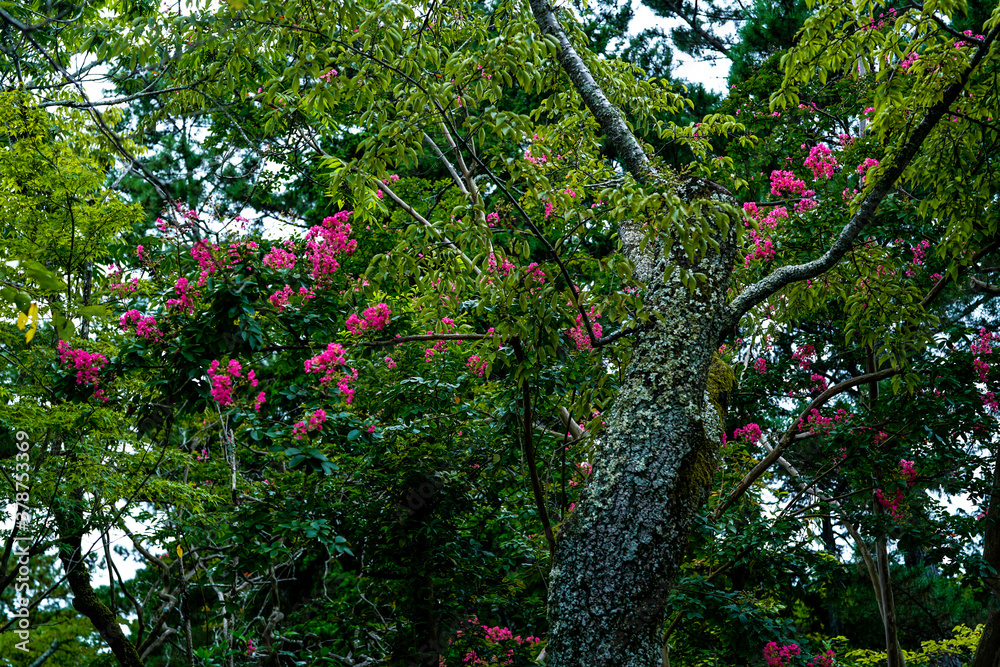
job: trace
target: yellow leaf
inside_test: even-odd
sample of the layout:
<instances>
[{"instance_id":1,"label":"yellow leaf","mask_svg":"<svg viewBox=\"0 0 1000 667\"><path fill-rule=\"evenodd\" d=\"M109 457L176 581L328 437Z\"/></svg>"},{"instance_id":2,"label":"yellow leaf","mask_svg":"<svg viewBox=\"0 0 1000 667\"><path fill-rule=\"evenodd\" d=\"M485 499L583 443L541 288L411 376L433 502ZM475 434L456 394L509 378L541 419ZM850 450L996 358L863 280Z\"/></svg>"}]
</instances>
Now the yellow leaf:
<instances>
[{"instance_id":1,"label":"yellow leaf","mask_svg":"<svg viewBox=\"0 0 1000 667\"><path fill-rule=\"evenodd\" d=\"M17 326L19 330L24 330L28 319L24 313L19 313L17 320Z\"/></svg>"},{"instance_id":2,"label":"yellow leaf","mask_svg":"<svg viewBox=\"0 0 1000 667\"><path fill-rule=\"evenodd\" d=\"M178 557L183 557L183 550L180 545L177 545L176 550Z\"/></svg>"},{"instance_id":3,"label":"yellow leaf","mask_svg":"<svg viewBox=\"0 0 1000 667\"><path fill-rule=\"evenodd\" d=\"M30 343L37 330L37 324L27 331L25 339L26 343Z\"/></svg>"}]
</instances>

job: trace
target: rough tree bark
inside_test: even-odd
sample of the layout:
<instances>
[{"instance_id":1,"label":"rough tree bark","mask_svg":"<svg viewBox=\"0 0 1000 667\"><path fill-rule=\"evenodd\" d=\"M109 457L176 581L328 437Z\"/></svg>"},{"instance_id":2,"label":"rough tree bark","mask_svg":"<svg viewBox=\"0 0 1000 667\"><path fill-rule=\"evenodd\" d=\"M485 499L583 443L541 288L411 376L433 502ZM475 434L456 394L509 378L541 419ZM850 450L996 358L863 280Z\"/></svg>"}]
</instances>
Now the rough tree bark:
<instances>
[{"instance_id":1,"label":"rough tree bark","mask_svg":"<svg viewBox=\"0 0 1000 667\"><path fill-rule=\"evenodd\" d=\"M681 257L637 257L638 249L625 243L647 289L646 305L665 315L652 329L638 334L619 395L594 457L596 463L586 498L561 531L550 583L549 610L551 633L549 652L551 665L613 665L625 667L661 664L662 655L660 639L663 607L685 549L691 522L706 498L714 473L714 452L721 440L721 423L706 394L709 369L724 324L725 297L735 259L734 238L721 239L723 253L709 255L693 269L709 277L692 295L676 278L663 281L663 261L681 265ZM728 194L705 187L689 189L689 194L725 198Z\"/></svg>"},{"instance_id":2,"label":"rough tree bark","mask_svg":"<svg viewBox=\"0 0 1000 667\"><path fill-rule=\"evenodd\" d=\"M548 667L651 667L663 664L660 641L664 606L683 558L691 523L707 497L721 425L707 398L707 382L712 356L726 332L749 310L789 284L818 276L836 265L851 248L855 239L872 224L875 212L935 126L961 93L972 71L979 65L998 33L991 31L957 81L943 89L941 99L929 108L824 255L804 264L782 266L728 303L727 293L736 256L735 238L715 236L720 247L691 268L708 276L692 295L674 276L664 280L664 264L686 265L675 244L674 256L663 256L661 244L651 242L643 253L638 248L642 233L637 223L622 224L618 230L625 252L634 265L636 278L646 282L645 307L664 316L653 328L637 333L633 340L633 354L595 457L595 467L585 497L560 532L549 589L550 640L547 653ZM643 149L571 43L547 0L528 0L542 34L555 38L559 45L557 59L627 171L646 185L669 181L654 172ZM682 200L710 199L733 203L729 193L708 181L692 180L679 188Z\"/></svg>"}]
</instances>

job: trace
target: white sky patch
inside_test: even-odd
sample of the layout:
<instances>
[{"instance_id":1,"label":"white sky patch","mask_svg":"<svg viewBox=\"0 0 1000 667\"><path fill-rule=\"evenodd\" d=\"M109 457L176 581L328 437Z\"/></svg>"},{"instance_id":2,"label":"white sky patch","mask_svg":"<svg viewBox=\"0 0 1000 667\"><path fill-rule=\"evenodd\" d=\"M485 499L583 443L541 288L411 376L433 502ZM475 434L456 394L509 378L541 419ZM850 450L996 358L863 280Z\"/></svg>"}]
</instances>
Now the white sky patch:
<instances>
[{"instance_id":1,"label":"white sky patch","mask_svg":"<svg viewBox=\"0 0 1000 667\"><path fill-rule=\"evenodd\" d=\"M725 91L727 87L726 82L731 63L728 58L714 53L711 57L696 59L675 49L673 53L673 66L671 71L673 76L694 83L701 83L707 89L717 93ZM632 5L634 17L629 27L629 35L633 36L648 28L657 27L669 35L670 29L682 25L683 21L679 19L665 19L654 14L652 10L636 1ZM720 27L717 32L721 36L728 37L736 34L735 23Z\"/></svg>"}]
</instances>

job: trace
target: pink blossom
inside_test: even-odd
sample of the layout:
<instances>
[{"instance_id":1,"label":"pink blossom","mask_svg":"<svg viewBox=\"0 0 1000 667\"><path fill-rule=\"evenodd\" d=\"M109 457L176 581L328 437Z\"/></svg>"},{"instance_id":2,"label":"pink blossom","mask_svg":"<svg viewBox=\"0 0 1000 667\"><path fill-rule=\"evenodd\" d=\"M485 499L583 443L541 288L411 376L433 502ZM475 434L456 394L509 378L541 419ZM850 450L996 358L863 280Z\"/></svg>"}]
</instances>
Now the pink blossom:
<instances>
[{"instance_id":1,"label":"pink blossom","mask_svg":"<svg viewBox=\"0 0 1000 667\"><path fill-rule=\"evenodd\" d=\"M263 264L273 269L294 268L296 261L295 254L275 245L263 259Z\"/></svg>"},{"instance_id":2,"label":"pink blossom","mask_svg":"<svg viewBox=\"0 0 1000 667\"><path fill-rule=\"evenodd\" d=\"M774 170L771 174L771 194L777 196L784 194L789 194L799 196L809 196L805 193L815 194L813 191L806 190L804 181L798 178L791 171Z\"/></svg>"},{"instance_id":3,"label":"pink blossom","mask_svg":"<svg viewBox=\"0 0 1000 667\"><path fill-rule=\"evenodd\" d=\"M268 299L271 304L280 310L283 310L289 304L289 299L292 295L293 291L290 285L286 284L283 289L274 292Z\"/></svg>"},{"instance_id":4,"label":"pink blossom","mask_svg":"<svg viewBox=\"0 0 1000 667\"><path fill-rule=\"evenodd\" d=\"M505 276L509 275L516 267L506 257L502 257L500 261L500 273ZM493 272L497 272L497 259L495 253L490 253L488 257L487 271Z\"/></svg>"},{"instance_id":5,"label":"pink blossom","mask_svg":"<svg viewBox=\"0 0 1000 667\"><path fill-rule=\"evenodd\" d=\"M588 350L592 349L591 342L584 323L582 314L576 315L576 326L567 330L567 334L576 344L578 350ZM597 321L601 316L595 312L593 305L588 312L588 318L595 337L599 339L602 335L603 331L602 326Z\"/></svg>"},{"instance_id":6,"label":"pink blossom","mask_svg":"<svg viewBox=\"0 0 1000 667\"><path fill-rule=\"evenodd\" d=\"M869 169L879 166L879 161L871 158L867 158L857 167L857 171L861 176L861 182L862 186L865 184L866 174Z\"/></svg>"},{"instance_id":7,"label":"pink blossom","mask_svg":"<svg viewBox=\"0 0 1000 667\"><path fill-rule=\"evenodd\" d=\"M131 331L139 337L144 339L158 341L162 339L162 334L158 328L156 320L153 316L144 317L138 310L132 309L123 314L119 321L120 328L124 331Z\"/></svg>"},{"instance_id":8,"label":"pink blossom","mask_svg":"<svg viewBox=\"0 0 1000 667\"><path fill-rule=\"evenodd\" d=\"M481 360L481 358L477 355L471 355L468 359L466 365L476 376L483 377L487 366L487 362Z\"/></svg>"},{"instance_id":9,"label":"pink blossom","mask_svg":"<svg viewBox=\"0 0 1000 667\"><path fill-rule=\"evenodd\" d=\"M189 291L189 283L187 278L182 277L177 279L174 288L175 293L178 295L178 298L167 300L166 305L167 309L179 308L189 314L193 314L194 308Z\"/></svg>"},{"instance_id":10,"label":"pink blossom","mask_svg":"<svg viewBox=\"0 0 1000 667\"><path fill-rule=\"evenodd\" d=\"M232 403L233 380L242 377L242 366L236 359L229 361L224 370L218 360L212 361L207 372L212 386L211 394L221 407L226 407Z\"/></svg>"},{"instance_id":11,"label":"pink blossom","mask_svg":"<svg viewBox=\"0 0 1000 667\"><path fill-rule=\"evenodd\" d=\"M828 179L833 177L835 169L839 166L832 154L830 148L821 143L813 147L804 163L805 166L811 169L816 180L821 178Z\"/></svg>"},{"instance_id":12,"label":"pink blossom","mask_svg":"<svg viewBox=\"0 0 1000 667\"><path fill-rule=\"evenodd\" d=\"M90 385L95 389L94 396L106 402L108 400L100 386L100 372L107 363L107 357L99 353L91 353L81 349L73 349L66 341L60 340L57 348L60 353L60 361L70 369L76 371L76 385Z\"/></svg>"},{"instance_id":13,"label":"pink blossom","mask_svg":"<svg viewBox=\"0 0 1000 667\"><path fill-rule=\"evenodd\" d=\"M387 368L391 369L395 368L397 364L391 356L386 356L384 359L384 363L386 364Z\"/></svg>"},{"instance_id":14,"label":"pink blossom","mask_svg":"<svg viewBox=\"0 0 1000 667\"><path fill-rule=\"evenodd\" d=\"M744 427L736 429L734 432L734 438L744 438L752 444L754 444L759 441L762 436L761 428L755 423L747 423Z\"/></svg>"},{"instance_id":15,"label":"pink blossom","mask_svg":"<svg viewBox=\"0 0 1000 667\"><path fill-rule=\"evenodd\" d=\"M818 654L814 656L813 660L807 663L807 667L833 667L834 661L836 655L833 650L828 650L823 654Z\"/></svg>"},{"instance_id":16,"label":"pink blossom","mask_svg":"<svg viewBox=\"0 0 1000 667\"><path fill-rule=\"evenodd\" d=\"M336 257L342 254L350 255L357 249L357 241L349 238L351 231L351 226L347 221L353 211L341 211L333 216L325 218L321 225L313 226L306 235L306 247L304 258L309 261L312 267L311 277L319 283L326 282L329 278L340 267Z\"/></svg>"},{"instance_id":17,"label":"pink blossom","mask_svg":"<svg viewBox=\"0 0 1000 667\"><path fill-rule=\"evenodd\" d=\"M383 329L387 326L391 312L387 304L380 303L376 305L368 308L362 312L362 318L358 318L358 316L353 314L348 317L345 323L346 328L353 334L358 335L370 329L374 331L379 331Z\"/></svg>"},{"instance_id":18,"label":"pink blossom","mask_svg":"<svg viewBox=\"0 0 1000 667\"><path fill-rule=\"evenodd\" d=\"M753 365L755 370L760 374L765 374L767 369L766 360L762 357L758 357Z\"/></svg>"},{"instance_id":19,"label":"pink blossom","mask_svg":"<svg viewBox=\"0 0 1000 667\"><path fill-rule=\"evenodd\" d=\"M899 463L902 476L907 480L909 486L913 486L917 477L917 473L913 466L915 462L901 459Z\"/></svg>"},{"instance_id":20,"label":"pink blossom","mask_svg":"<svg viewBox=\"0 0 1000 667\"><path fill-rule=\"evenodd\" d=\"M745 256L745 267L749 267L751 262L757 259L768 260L774 257L775 251L771 240L763 237L755 230L750 229L750 237L754 242L754 248L750 253Z\"/></svg>"},{"instance_id":21,"label":"pink blossom","mask_svg":"<svg viewBox=\"0 0 1000 667\"><path fill-rule=\"evenodd\" d=\"M528 276L530 276L535 283L542 284L546 283L544 270L540 268L538 264L533 262L528 265L525 270Z\"/></svg>"},{"instance_id":22,"label":"pink blossom","mask_svg":"<svg viewBox=\"0 0 1000 667\"><path fill-rule=\"evenodd\" d=\"M801 655L801 650L797 644L792 644L785 646L780 646L775 642L771 641L764 647L764 656L768 667L786 667L786 662L793 656Z\"/></svg>"},{"instance_id":23,"label":"pink blossom","mask_svg":"<svg viewBox=\"0 0 1000 667\"><path fill-rule=\"evenodd\" d=\"M903 516L899 509L899 505L903 501L904 497L902 489L897 488L895 494L892 498L888 498L881 489L875 489L875 495L876 499L890 514L897 521Z\"/></svg>"},{"instance_id":24,"label":"pink blossom","mask_svg":"<svg viewBox=\"0 0 1000 667\"><path fill-rule=\"evenodd\" d=\"M816 353L815 348L811 345L806 344L798 347L794 353L792 359L798 362L801 369L808 370L814 360Z\"/></svg>"},{"instance_id":25,"label":"pink blossom","mask_svg":"<svg viewBox=\"0 0 1000 667\"><path fill-rule=\"evenodd\" d=\"M818 206L817 200L810 198L804 198L795 204L795 211L799 213L803 213L812 210Z\"/></svg>"},{"instance_id":26,"label":"pink blossom","mask_svg":"<svg viewBox=\"0 0 1000 667\"><path fill-rule=\"evenodd\" d=\"M305 361L304 366L304 372L322 374L321 380L321 384L326 385L332 382L338 374L342 373L341 367L346 365L346 351L340 344L334 343L330 343L322 353Z\"/></svg>"}]
</instances>

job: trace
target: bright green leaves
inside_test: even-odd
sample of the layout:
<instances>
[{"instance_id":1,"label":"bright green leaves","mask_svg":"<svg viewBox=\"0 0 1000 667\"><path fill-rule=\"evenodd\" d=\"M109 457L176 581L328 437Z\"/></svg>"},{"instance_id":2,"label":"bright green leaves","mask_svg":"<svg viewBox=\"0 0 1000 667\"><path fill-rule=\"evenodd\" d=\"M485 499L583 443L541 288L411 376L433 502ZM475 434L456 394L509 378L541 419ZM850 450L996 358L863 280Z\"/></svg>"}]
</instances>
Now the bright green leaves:
<instances>
[{"instance_id":1,"label":"bright green leaves","mask_svg":"<svg viewBox=\"0 0 1000 667\"><path fill-rule=\"evenodd\" d=\"M23 260L19 262L19 267L27 277L34 281L43 291L52 292L59 292L64 291L67 287L66 283L53 271L47 268L40 263L33 260Z\"/></svg>"}]
</instances>

